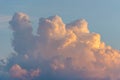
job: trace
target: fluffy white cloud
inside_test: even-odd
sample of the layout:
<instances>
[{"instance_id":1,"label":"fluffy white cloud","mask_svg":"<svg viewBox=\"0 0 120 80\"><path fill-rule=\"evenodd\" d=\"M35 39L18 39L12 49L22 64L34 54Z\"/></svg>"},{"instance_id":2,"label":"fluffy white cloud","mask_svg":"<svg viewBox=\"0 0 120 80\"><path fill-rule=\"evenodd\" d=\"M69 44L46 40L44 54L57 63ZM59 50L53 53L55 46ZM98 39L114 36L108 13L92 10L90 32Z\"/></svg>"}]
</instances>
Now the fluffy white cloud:
<instances>
[{"instance_id":1,"label":"fluffy white cloud","mask_svg":"<svg viewBox=\"0 0 120 80\"><path fill-rule=\"evenodd\" d=\"M48 18L41 18L39 21L39 23L38 34L44 37L57 39L62 38L65 34L66 32L65 25L62 21L62 20L59 16L55 15L57 16L52 16Z\"/></svg>"},{"instance_id":2,"label":"fluffy white cloud","mask_svg":"<svg viewBox=\"0 0 120 80\"><path fill-rule=\"evenodd\" d=\"M7 67L10 70L12 77L17 76L17 78L22 78L20 77L24 75L27 76L31 76L30 78L26 77L25 76L26 79L47 80L49 79L54 80L87 80L115 80L119 80L120 78L120 67L119 69L120 61L120 51L116 50L109 46L108 46L103 42L101 40L100 34L92 32L89 31L87 21L83 20L77 20L72 22L68 24L64 24L62 20L59 16L54 16L46 18L40 18L39 22L39 26L37 31L37 35L33 35L32 33L32 29L29 18L26 14L22 13L16 13L13 17L11 21L10 20L11 27L13 30L13 45L15 52L16 50L17 55L10 58ZM40 78L35 78L38 76ZM23 66L22 68L20 67Z\"/></svg>"}]
</instances>

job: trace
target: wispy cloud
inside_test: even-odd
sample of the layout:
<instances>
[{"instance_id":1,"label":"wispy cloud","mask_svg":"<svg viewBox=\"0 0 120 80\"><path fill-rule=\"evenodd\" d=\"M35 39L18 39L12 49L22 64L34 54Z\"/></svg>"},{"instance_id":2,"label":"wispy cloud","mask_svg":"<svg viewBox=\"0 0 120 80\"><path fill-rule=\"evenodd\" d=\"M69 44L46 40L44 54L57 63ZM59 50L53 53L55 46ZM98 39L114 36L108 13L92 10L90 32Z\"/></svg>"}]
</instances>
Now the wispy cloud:
<instances>
[{"instance_id":1,"label":"wispy cloud","mask_svg":"<svg viewBox=\"0 0 120 80\"><path fill-rule=\"evenodd\" d=\"M0 29L7 28L8 28L8 26L9 22L12 17L13 16L4 15L0 15Z\"/></svg>"},{"instance_id":2,"label":"wispy cloud","mask_svg":"<svg viewBox=\"0 0 120 80\"><path fill-rule=\"evenodd\" d=\"M8 23L12 17L13 16L1 15L0 16L0 23L4 23L7 22Z\"/></svg>"}]
</instances>

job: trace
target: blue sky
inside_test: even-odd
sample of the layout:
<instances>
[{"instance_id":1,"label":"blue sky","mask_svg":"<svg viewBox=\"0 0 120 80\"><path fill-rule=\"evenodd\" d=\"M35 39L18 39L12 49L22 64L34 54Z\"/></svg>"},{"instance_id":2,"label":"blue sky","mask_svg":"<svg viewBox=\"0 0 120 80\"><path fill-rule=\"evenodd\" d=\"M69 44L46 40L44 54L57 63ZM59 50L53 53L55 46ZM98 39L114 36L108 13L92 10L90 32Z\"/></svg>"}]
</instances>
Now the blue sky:
<instances>
[{"instance_id":1,"label":"blue sky","mask_svg":"<svg viewBox=\"0 0 120 80\"><path fill-rule=\"evenodd\" d=\"M119 38L120 30L119 32L120 26L119 22L120 20L120 0L50 0L52 1L48 0L0 0L0 57L8 56L12 51L11 41L12 39L12 34L8 24L11 17L15 12L22 12L27 14L30 16L33 27L37 27L39 17L46 17L54 15L58 15L61 16L64 22L67 23L74 20L78 19L83 18L87 20L89 24L89 28L91 32L95 32L101 34L101 37L103 41L115 48L120 49L120 36Z\"/></svg>"}]
</instances>

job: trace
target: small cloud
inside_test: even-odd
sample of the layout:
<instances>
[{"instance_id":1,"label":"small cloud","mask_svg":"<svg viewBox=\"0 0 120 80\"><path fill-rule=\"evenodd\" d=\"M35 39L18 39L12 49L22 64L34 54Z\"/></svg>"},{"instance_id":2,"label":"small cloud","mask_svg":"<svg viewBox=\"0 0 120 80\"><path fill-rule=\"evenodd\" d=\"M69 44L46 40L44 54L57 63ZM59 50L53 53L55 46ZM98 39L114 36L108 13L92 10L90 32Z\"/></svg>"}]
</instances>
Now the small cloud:
<instances>
[{"instance_id":1,"label":"small cloud","mask_svg":"<svg viewBox=\"0 0 120 80\"><path fill-rule=\"evenodd\" d=\"M25 75L27 75L27 71L26 70L21 68L18 64L16 64L12 66L10 70L10 73L11 77L16 78L24 78Z\"/></svg>"}]
</instances>

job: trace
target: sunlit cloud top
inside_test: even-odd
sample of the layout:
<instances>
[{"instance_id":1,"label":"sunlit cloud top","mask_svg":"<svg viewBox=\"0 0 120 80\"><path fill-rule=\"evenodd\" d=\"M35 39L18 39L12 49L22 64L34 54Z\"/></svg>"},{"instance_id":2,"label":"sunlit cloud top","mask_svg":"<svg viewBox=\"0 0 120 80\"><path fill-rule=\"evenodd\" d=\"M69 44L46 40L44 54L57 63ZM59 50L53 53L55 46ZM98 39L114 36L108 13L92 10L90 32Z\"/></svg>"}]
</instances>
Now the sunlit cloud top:
<instances>
[{"instance_id":1,"label":"sunlit cloud top","mask_svg":"<svg viewBox=\"0 0 120 80\"><path fill-rule=\"evenodd\" d=\"M15 14L10 21L11 30L13 30L13 36L12 45L15 52L15 53L11 55L13 56L8 58L6 64L0 66L0 75L1 73L0 79L3 80L33 80L49 80L47 79L56 80L119 80L120 78L120 67L119 69L120 61L120 54L119 50L114 49L110 46L106 45L102 40L101 42L101 35L97 33L93 32L91 32L88 28L88 23L86 20L82 19L76 20L68 24L66 24L63 22L61 17L57 16L53 16L46 18L41 18L40 17L37 31L35 36L32 32L32 25L30 22L28 15L23 13L15 13ZM3 63L2 61L1 64Z\"/></svg>"}]
</instances>

